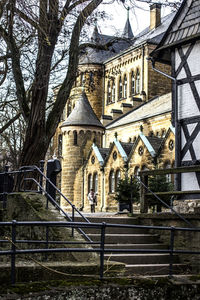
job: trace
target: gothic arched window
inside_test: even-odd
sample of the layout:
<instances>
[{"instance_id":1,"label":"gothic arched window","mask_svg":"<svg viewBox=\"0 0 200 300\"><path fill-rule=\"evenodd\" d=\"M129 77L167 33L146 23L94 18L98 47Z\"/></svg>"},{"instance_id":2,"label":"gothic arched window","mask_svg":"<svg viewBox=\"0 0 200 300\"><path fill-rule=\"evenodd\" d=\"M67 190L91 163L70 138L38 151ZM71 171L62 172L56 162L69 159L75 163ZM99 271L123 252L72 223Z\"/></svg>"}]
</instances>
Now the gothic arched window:
<instances>
[{"instance_id":1,"label":"gothic arched window","mask_svg":"<svg viewBox=\"0 0 200 300\"><path fill-rule=\"evenodd\" d=\"M134 95L135 93L135 75L133 70L131 73L131 94Z\"/></svg>"},{"instance_id":2,"label":"gothic arched window","mask_svg":"<svg viewBox=\"0 0 200 300\"><path fill-rule=\"evenodd\" d=\"M121 76L120 75L119 82L119 90L118 97L119 95L119 100L122 99L123 95L123 91L122 82Z\"/></svg>"},{"instance_id":3,"label":"gothic arched window","mask_svg":"<svg viewBox=\"0 0 200 300\"><path fill-rule=\"evenodd\" d=\"M127 77L125 74L124 78L123 89L123 97L126 98L127 98Z\"/></svg>"},{"instance_id":4,"label":"gothic arched window","mask_svg":"<svg viewBox=\"0 0 200 300\"><path fill-rule=\"evenodd\" d=\"M115 171L111 170L109 176L109 191L110 193L114 193L115 191L115 177L114 172Z\"/></svg>"},{"instance_id":5,"label":"gothic arched window","mask_svg":"<svg viewBox=\"0 0 200 300\"><path fill-rule=\"evenodd\" d=\"M121 173L119 169L116 171L115 180L115 188L117 188L117 186L121 178Z\"/></svg>"},{"instance_id":6,"label":"gothic arched window","mask_svg":"<svg viewBox=\"0 0 200 300\"><path fill-rule=\"evenodd\" d=\"M115 102L115 83L113 80L112 91L112 102Z\"/></svg>"},{"instance_id":7,"label":"gothic arched window","mask_svg":"<svg viewBox=\"0 0 200 300\"><path fill-rule=\"evenodd\" d=\"M107 90L107 102L108 104L111 103L111 90L110 81L108 81Z\"/></svg>"},{"instance_id":8,"label":"gothic arched window","mask_svg":"<svg viewBox=\"0 0 200 300\"><path fill-rule=\"evenodd\" d=\"M74 138L74 143L72 144L77 145L78 140L77 131L75 131L73 132Z\"/></svg>"},{"instance_id":9,"label":"gothic arched window","mask_svg":"<svg viewBox=\"0 0 200 300\"><path fill-rule=\"evenodd\" d=\"M135 90L136 94L139 94L140 92L140 74L139 69L137 69L136 76L136 85Z\"/></svg>"}]
</instances>

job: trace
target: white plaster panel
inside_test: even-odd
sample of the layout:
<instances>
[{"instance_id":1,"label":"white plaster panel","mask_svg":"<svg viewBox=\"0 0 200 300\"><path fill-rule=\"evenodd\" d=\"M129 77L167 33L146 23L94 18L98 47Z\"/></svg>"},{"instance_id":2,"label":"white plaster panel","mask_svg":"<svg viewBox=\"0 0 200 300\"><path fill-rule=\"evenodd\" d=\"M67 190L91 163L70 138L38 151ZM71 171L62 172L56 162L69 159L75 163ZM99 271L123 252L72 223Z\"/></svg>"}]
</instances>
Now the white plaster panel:
<instances>
[{"instance_id":1,"label":"white plaster panel","mask_svg":"<svg viewBox=\"0 0 200 300\"><path fill-rule=\"evenodd\" d=\"M185 174L181 174L181 189L182 191L193 190L199 190L199 187L198 182L196 176L196 174L194 173L183 173Z\"/></svg>"},{"instance_id":2,"label":"white plaster panel","mask_svg":"<svg viewBox=\"0 0 200 300\"><path fill-rule=\"evenodd\" d=\"M185 135L182 128L181 131L181 149L183 149L184 145L185 147L186 141ZM191 155L189 151L187 151L185 155L182 159L182 161L185 161L192 160Z\"/></svg>"},{"instance_id":3,"label":"white plaster panel","mask_svg":"<svg viewBox=\"0 0 200 300\"><path fill-rule=\"evenodd\" d=\"M178 91L178 118L181 119L196 116L198 116L200 113L194 98L189 84L185 84L181 86L179 86Z\"/></svg>"},{"instance_id":4,"label":"white plaster panel","mask_svg":"<svg viewBox=\"0 0 200 300\"><path fill-rule=\"evenodd\" d=\"M180 56L178 52L178 50L176 50L175 53L175 69L176 71L179 66L181 62L181 60Z\"/></svg>"},{"instance_id":5,"label":"white plaster panel","mask_svg":"<svg viewBox=\"0 0 200 300\"><path fill-rule=\"evenodd\" d=\"M193 142L193 147L196 155L196 159L200 160L200 131L197 136Z\"/></svg>"},{"instance_id":6,"label":"white plaster panel","mask_svg":"<svg viewBox=\"0 0 200 300\"><path fill-rule=\"evenodd\" d=\"M200 50L200 42L197 42L194 47L187 60L192 76L196 75L200 73L200 54L199 56Z\"/></svg>"}]
</instances>

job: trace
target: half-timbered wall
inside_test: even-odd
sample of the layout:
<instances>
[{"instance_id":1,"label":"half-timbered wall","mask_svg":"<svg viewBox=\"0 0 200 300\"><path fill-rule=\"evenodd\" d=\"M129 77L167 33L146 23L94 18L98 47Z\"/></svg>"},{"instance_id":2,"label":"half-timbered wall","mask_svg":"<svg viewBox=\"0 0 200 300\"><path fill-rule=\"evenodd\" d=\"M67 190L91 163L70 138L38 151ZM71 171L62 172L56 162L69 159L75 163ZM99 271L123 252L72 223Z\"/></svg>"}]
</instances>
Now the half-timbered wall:
<instances>
[{"instance_id":1,"label":"half-timbered wall","mask_svg":"<svg viewBox=\"0 0 200 300\"><path fill-rule=\"evenodd\" d=\"M177 152L177 163L179 166L199 164L200 160L200 61L199 57L200 49L200 40L186 45L181 46L175 50L175 72L174 74L177 80L177 100L178 106L177 116L178 120L177 125ZM182 174L180 185L182 190L198 190L200 187L200 174Z\"/></svg>"}]
</instances>

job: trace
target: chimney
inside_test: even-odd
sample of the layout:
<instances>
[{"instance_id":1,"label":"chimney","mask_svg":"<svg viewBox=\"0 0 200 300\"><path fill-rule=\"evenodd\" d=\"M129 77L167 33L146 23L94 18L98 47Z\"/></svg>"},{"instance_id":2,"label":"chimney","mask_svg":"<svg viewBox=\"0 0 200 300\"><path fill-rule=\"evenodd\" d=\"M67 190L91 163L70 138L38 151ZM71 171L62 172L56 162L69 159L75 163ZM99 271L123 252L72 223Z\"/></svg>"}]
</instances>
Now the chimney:
<instances>
[{"instance_id":1,"label":"chimney","mask_svg":"<svg viewBox=\"0 0 200 300\"><path fill-rule=\"evenodd\" d=\"M161 4L152 4L150 7L150 30L157 28L161 23Z\"/></svg>"}]
</instances>

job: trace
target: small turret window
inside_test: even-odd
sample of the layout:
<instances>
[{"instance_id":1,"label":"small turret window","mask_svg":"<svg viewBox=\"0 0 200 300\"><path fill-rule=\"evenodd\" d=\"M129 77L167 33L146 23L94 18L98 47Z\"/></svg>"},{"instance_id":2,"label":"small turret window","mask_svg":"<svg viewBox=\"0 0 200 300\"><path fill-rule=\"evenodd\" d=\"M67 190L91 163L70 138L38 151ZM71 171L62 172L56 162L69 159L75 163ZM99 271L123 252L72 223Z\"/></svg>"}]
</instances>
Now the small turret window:
<instances>
[{"instance_id":1,"label":"small turret window","mask_svg":"<svg viewBox=\"0 0 200 300\"><path fill-rule=\"evenodd\" d=\"M75 131L73 132L74 136L74 145L77 145L78 139L77 135L77 131Z\"/></svg>"},{"instance_id":2,"label":"small turret window","mask_svg":"<svg viewBox=\"0 0 200 300\"><path fill-rule=\"evenodd\" d=\"M58 139L58 156L62 156L62 134L59 134Z\"/></svg>"}]
</instances>

